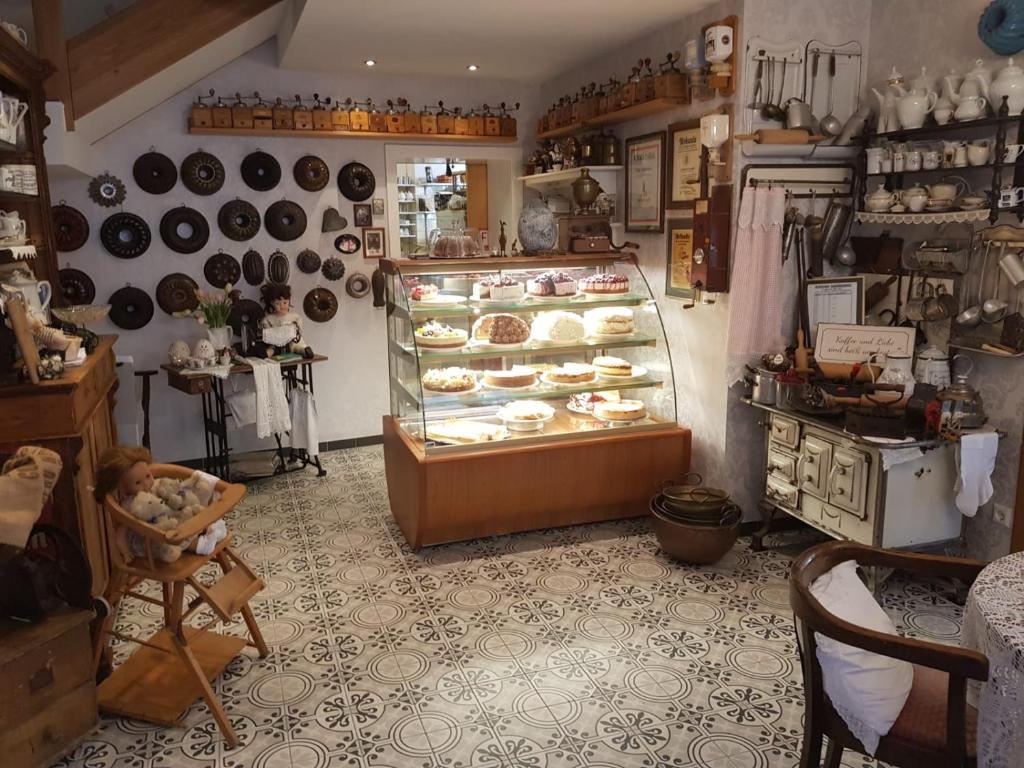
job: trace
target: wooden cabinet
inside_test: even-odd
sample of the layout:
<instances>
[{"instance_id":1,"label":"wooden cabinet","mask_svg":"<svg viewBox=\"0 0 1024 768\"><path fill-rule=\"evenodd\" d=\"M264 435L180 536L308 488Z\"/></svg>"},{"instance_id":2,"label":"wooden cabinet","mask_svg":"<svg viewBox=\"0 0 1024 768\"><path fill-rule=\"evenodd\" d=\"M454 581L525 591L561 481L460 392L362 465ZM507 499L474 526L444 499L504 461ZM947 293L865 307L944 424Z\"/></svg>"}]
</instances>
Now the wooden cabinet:
<instances>
[{"instance_id":1,"label":"wooden cabinet","mask_svg":"<svg viewBox=\"0 0 1024 768\"><path fill-rule=\"evenodd\" d=\"M112 413L117 382L113 349L116 336L102 337L100 344L81 367L71 369L59 380L0 388L0 421L4 426L0 450L8 454L25 444L41 445L58 453L63 461L62 473L53 493L52 510L42 518L60 526L79 541L92 568L92 594L98 596L104 592L109 574L105 523L102 511L89 490L95 481L95 469L100 453L117 442Z\"/></svg>"},{"instance_id":2,"label":"wooden cabinet","mask_svg":"<svg viewBox=\"0 0 1024 768\"><path fill-rule=\"evenodd\" d=\"M0 620L0 709L0 762L7 768L44 768L69 750L92 729L97 720L97 695L92 673L92 652L88 625L93 615L88 611L66 610L55 614L36 624L25 624L7 620Z\"/></svg>"}]
</instances>

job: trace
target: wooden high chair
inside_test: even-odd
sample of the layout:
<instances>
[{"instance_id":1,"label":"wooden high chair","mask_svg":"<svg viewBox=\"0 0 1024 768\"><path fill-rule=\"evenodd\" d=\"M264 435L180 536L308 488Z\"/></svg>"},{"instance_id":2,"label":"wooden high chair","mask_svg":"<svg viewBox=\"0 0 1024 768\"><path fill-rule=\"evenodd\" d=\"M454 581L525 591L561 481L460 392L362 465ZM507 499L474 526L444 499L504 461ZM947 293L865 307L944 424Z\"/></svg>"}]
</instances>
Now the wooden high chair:
<instances>
[{"instance_id":1,"label":"wooden high chair","mask_svg":"<svg viewBox=\"0 0 1024 768\"><path fill-rule=\"evenodd\" d=\"M230 747L238 744L235 732L210 684L246 645L256 648L261 659L269 654L248 602L265 585L230 547L230 531L209 556L186 551L175 562L167 563L155 559L155 545L163 543L179 545L190 540L235 507L245 495L245 486L218 481L215 488L221 497L175 530L163 531L137 519L108 494L105 501L112 571L106 597L112 607L101 628L93 662L98 669L109 636L141 645L127 661L118 666L99 687L98 698L101 711L171 726L180 726L182 716L199 697L204 699ZM131 598L162 606L164 627L148 639L134 638L114 630L118 606L123 598ZM219 621L228 622L240 612L251 640L215 633L207 629ZM176 465L153 464L151 468L154 477L171 477L185 481L193 471ZM215 613L213 620L198 628L186 625L185 620L204 604ZM204 584L196 574L210 561L216 561L223 574L212 584ZM137 592L136 587L145 580L161 582L162 600ZM142 537L145 553L139 557L132 554L128 541L130 531ZM190 587L197 595L185 604L186 587Z\"/></svg>"}]
</instances>

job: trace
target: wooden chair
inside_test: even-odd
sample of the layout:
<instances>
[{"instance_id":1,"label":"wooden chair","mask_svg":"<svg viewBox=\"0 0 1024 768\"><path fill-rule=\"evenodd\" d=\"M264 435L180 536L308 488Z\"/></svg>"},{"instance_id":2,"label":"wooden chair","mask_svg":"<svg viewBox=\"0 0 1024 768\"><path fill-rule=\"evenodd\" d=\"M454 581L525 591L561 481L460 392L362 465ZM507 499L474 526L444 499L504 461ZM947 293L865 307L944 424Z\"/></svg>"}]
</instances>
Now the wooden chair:
<instances>
[{"instance_id":1,"label":"wooden chair","mask_svg":"<svg viewBox=\"0 0 1024 768\"><path fill-rule=\"evenodd\" d=\"M959 768L976 766L977 711L966 705L967 679L985 681L988 677L988 659L976 651L876 632L851 624L826 611L809 590L814 580L843 561L854 560L862 567L894 568L932 576L952 578L970 585L986 563L970 560L890 551L836 540L810 548L795 559L790 576L790 601L794 612L804 680L805 704L804 737L799 768L819 767L823 736L829 737L825 761L827 768L838 768L845 748L864 754L864 747L851 733L824 692L822 671L817 658L815 632L855 647L914 664L914 680L908 700L889 733L881 739L875 755L878 760L898 767Z\"/></svg>"},{"instance_id":2,"label":"wooden chair","mask_svg":"<svg viewBox=\"0 0 1024 768\"><path fill-rule=\"evenodd\" d=\"M102 624L93 660L98 668L109 636L142 646L99 686L99 706L102 711L171 726L180 725L181 717L198 698L204 699L229 745L238 744L234 730L210 684L246 645L256 648L261 659L269 654L248 602L265 585L230 547L231 533L207 556L185 551L171 564L154 558L154 546L164 543L177 545L190 540L235 507L245 495L245 486L218 481L216 488L221 497L177 529L162 531L136 518L108 494L105 501L112 572L106 597L112 608ZM114 631L117 609L124 597L159 605L163 610L163 628L146 640ZM214 633L207 628L220 621L229 622L240 613L247 627L250 639ZM153 464L153 476L187 479L193 471L182 466ZM215 618L198 628L184 624L187 618L204 604L212 609ZM198 578L198 571L214 560L222 572L217 582L208 585ZM141 582L149 580L161 583L161 600L135 591ZM134 557L128 545L129 532L142 538L144 555ZM186 605L185 599L187 586L196 594Z\"/></svg>"}]
</instances>

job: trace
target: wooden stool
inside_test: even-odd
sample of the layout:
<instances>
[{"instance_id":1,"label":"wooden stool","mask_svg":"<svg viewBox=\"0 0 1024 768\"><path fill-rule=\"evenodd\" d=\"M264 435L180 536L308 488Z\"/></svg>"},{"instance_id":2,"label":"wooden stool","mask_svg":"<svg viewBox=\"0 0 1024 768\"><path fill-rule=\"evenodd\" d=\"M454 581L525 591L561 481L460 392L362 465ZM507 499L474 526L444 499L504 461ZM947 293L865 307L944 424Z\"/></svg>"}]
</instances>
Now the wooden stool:
<instances>
[{"instance_id":1,"label":"wooden stool","mask_svg":"<svg viewBox=\"0 0 1024 768\"><path fill-rule=\"evenodd\" d=\"M237 736L210 684L246 645L256 648L262 659L269 652L247 602L266 585L230 547L230 533L209 556L184 551L178 560L170 563L155 560L153 553L156 544L182 545L237 506L246 493L243 485L218 481L216 488L221 497L178 528L165 532L137 519L108 494L105 501L110 547L112 571L107 597L112 609L104 620L94 654L94 663L98 668L108 636L142 645L99 686L99 710L169 726L179 726L183 715L199 697L204 699L230 747L237 744ZM114 630L118 606L123 598L132 598L163 607L164 627L147 640L128 636ZM240 613L247 627L251 640L208 631L218 621L229 622ZM193 471L182 466L153 464L151 468L154 476L187 480ZM184 624L186 619L204 604L210 607L215 615L211 621L198 628ZM221 577L209 585L199 580L197 572L213 560L220 566ZM161 582L162 600L134 591L145 580ZM145 554L134 557L128 545L129 532L142 538ZM186 587L197 593L185 604Z\"/></svg>"}]
</instances>

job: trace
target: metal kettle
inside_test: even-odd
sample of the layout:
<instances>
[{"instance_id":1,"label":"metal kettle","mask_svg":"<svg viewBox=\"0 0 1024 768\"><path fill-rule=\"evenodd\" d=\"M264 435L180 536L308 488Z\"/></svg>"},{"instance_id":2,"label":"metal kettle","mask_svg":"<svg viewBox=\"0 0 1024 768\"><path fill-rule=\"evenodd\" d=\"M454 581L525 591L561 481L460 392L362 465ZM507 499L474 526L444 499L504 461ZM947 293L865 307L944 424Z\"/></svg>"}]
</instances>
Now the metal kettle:
<instances>
[{"instance_id":1,"label":"metal kettle","mask_svg":"<svg viewBox=\"0 0 1024 768\"><path fill-rule=\"evenodd\" d=\"M938 395L938 399L943 402L943 411L949 410L949 426L954 429L974 429L979 428L987 422L987 416L985 412L982 398L975 388L968 383L968 377L973 368L973 361L962 355L956 355L953 359L954 365L956 360L962 358L967 361L968 365L967 369L955 375L952 384Z\"/></svg>"}]
</instances>

